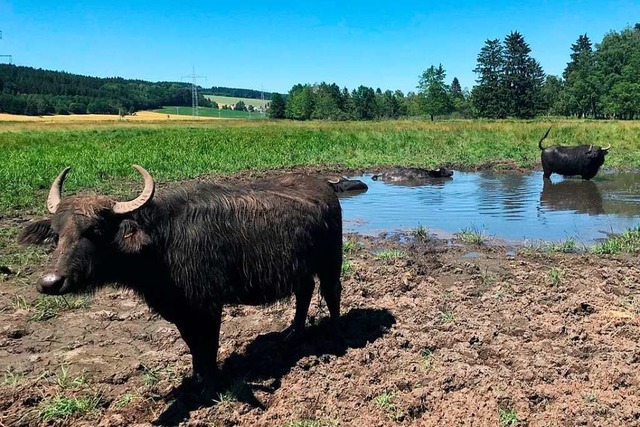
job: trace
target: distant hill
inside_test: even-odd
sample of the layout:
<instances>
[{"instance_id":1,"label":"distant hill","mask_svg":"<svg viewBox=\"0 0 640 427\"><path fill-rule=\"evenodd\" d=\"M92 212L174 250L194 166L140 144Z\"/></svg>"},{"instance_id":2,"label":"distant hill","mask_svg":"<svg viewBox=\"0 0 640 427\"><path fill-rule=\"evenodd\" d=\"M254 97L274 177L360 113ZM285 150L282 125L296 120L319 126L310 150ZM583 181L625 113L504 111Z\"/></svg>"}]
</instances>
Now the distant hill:
<instances>
[{"instance_id":1,"label":"distant hill","mask_svg":"<svg viewBox=\"0 0 640 427\"><path fill-rule=\"evenodd\" d=\"M25 115L74 114L123 114L141 110L149 110L158 109L164 106L191 106L191 84L184 82L152 82L115 77L111 78L92 77L58 71L53 71L9 64L0 64L0 112ZM211 89L199 88L199 106L210 107L214 105L203 94L222 95L237 93L249 98L260 99L261 91L219 87L212 87ZM272 95L265 93L265 100Z\"/></svg>"}]
</instances>

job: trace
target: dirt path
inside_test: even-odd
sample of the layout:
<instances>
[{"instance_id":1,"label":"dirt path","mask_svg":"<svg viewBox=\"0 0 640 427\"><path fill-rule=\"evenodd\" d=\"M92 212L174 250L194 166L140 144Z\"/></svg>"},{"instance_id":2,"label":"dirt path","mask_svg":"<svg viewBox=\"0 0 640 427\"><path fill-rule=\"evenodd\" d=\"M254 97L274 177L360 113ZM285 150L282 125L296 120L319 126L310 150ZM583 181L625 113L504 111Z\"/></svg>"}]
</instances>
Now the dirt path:
<instances>
[{"instance_id":1,"label":"dirt path","mask_svg":"<svg viewBox=\"0 0 640 427\"><path fill-rule=\"evenodd\" d=\"M0 426L43 425L106 426L145 425L300 426L565 425L640 425L640 266L635 256L607 256L544 253L522 249L513 254L500 247L470 246L427 238L373 238L348 234L343 282L343 326L347 344L338 344L329 333L326 307L315 296L306 338L298 343L286 342L281 332L293 318L293 300L262 308L230 307L225 310L219 357L224 385L214 405L198 406L180 383L190 370L190 354L173 326L152 314L141 301L128 292L105 289L90 300L39 298L33 284L44 257L33 254L33 266L17 272L5 267L0 274Z\"/></svg>"}]
</instances>

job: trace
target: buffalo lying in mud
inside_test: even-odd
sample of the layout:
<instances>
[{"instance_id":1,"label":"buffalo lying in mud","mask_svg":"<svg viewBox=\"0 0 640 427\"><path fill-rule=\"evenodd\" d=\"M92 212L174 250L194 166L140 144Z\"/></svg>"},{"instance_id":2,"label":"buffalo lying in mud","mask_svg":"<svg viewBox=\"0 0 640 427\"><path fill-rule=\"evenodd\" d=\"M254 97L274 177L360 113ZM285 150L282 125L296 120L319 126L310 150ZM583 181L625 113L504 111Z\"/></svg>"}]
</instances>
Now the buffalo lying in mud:
<instances>
[{"instance_id":1,"label":"buffalo lying in mud","mask_svg":"<svg viewBox=\"0 0 640 427\"><path fill-rule=\"evenodd\" d=\"M217 354L223 304L263 305L295 294L296 308L291 333L300 334L304 327L317 276L330 313L331 323L337 336L341 294L342 234L341 208L336 195L326 182L315 178L295 176L234 187L202 182L179 187L154 195L155 185L150 174L140 166L134 165L144 178L144 190L135 200L121 203L108 196L84 195L61 198L62 185L69 168L65 169L54 181L48 197L48 208L53 217L28 224L19 238L20 243L55 243L55 248L50 263L37 283L38 292L54 295L89 292L110 283L133 290L167 321L174 323L191 351L194 379L211 387L215 383Z\"/></svg>"},{"instance_id":2,"label":"buffalo lying in mud","mask_svg":"<svg viewBox=\"0 0 640 427\"><path fill-rule=\"evenodd\" d=\"M569 176L580 175L583 179L588 180L595 176L605 160L605 156L608 152L611 146L603 147L588 145L581 145L572 147L562 146L552 146L545 148L542 147L542 142L548 135L551 129L550 127L539 141L539 148L541 151L541 160L544 173L544 178L550 178L551 174L554 173L565 176Z\"/></svg>"},{"instance_id":3,"label":"buffalo lying in mud","mask_svg":"<svg viewBox=\"0 0 640 427\"><path fill-rule=\"evenodd\" d=\"M343 177L338 178L332 178L328 180L329 185L334 189L334 191L339 193L344 192L354 191L363 192L368 190L368 186L363 182L359 180L354 180Z\"/></svg>"},{"instance_id":4,"label":"buffalo lying in mud","mask_svg":"<svg viewBox=\"0 0 640 427\"><path fill-rule=\"evenodd\" d=\"M393 181L417 181L432 178L451 178L454 172L442 166L438 168L436 169L410 168L395 168L384 173L372 176L372 180Z\"/></svg>"}]
</instances>

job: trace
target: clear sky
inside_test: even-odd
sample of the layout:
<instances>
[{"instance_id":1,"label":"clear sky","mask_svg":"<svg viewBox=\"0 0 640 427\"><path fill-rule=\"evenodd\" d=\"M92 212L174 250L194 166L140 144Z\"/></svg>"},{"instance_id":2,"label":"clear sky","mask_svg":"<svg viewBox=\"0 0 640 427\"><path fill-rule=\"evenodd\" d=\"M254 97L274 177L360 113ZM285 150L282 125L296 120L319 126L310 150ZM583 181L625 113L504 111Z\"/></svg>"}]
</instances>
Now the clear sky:
<instances>
[{"instance_id":1,"label":"clear sky","mask_svg":"<svg viewBox=\"0 0 640 427\"><path fill-rule=\"evenodd\" d=\"M392 90L415 91L420 74L431 65L442 64L447 73L447 83L457 76L463 88L472 88L477 77L473 72L478 54L486 39L503 38L514 29L521 32L532 49L531 55L540 62L546 73L560 75L569 59L570 47L582 33L598 44L607 32L640 22L640 0L531 1L527 0L497 1L407 1L403 0L371 1L216 1L112 0L106 1L0 0L0 29L4 33L0 45L0 54L12 54L14 64L100 77L116 76L154 81L180 81L195 68L196 74L208 77L197 81L202 87L219 86L245 88L286 93L295 83L333 83L353 89L360 85Z\"/></svg>"}]
</instances>

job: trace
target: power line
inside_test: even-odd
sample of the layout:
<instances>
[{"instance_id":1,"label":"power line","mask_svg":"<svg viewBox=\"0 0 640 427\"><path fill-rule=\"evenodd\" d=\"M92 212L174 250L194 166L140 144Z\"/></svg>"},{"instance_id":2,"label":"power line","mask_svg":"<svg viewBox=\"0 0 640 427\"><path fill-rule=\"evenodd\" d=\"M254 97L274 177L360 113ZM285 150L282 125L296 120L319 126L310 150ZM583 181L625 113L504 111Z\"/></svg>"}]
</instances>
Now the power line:
<instances>
[{"instance_id":1,"label":"power line","mask_svg":"<svg viewBox=\"0 0 640 427\"><path fill-rule=\"evenodd\" d=\"M13 63L12 62L12 55L6 54L0 54L0 58L9 58L9 64ZM2 30L0 30L0 40L2 40Z\"/></svg>"},{"instance_id":2,"label":"power line","mask_svg":"<svg viewBox=\"0 0 640 427\"><path fill-rule=\"evenodd\" d=\"M207 77L203 76L196 75L195 71L195 67L193 67L191 75L182 76L182 79L188 78L192 78L192 116L199 116L198 96L197 85L197 78L204 78L206 81Z\"/></svg>"}]
</instances>

